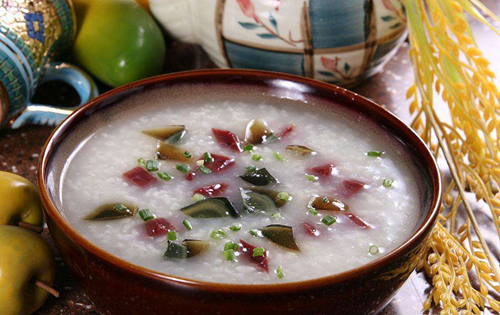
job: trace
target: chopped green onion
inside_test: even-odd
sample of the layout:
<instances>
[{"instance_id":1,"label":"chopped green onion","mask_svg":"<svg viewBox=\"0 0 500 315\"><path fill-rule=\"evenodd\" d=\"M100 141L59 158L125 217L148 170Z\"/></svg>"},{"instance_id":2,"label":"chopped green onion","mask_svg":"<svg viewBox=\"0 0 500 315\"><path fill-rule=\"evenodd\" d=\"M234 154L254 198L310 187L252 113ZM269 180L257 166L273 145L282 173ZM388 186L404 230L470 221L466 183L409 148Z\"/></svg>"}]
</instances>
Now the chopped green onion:
<instances>
[{"instance_id":1,"label":"chopped green onion","mask_svg":"<svg viewBox=\"0 0 500 315\"><path fill-rule=\"evenodd\" d=\"M240 225L242 224L235 224L237 225L233 225L229 227L230 230L234 232L240 231L242 226Z\"/></svg>"},{"instance_id":2,"label":"chopped green onion","mask_svg":"<svg viewBox=\"0 0 500 315\"><path fill-rule=\"evenodd\" d=\"M144 166L146 165L146 163L144 159L142 158L140 158L137 160L139 165Z\"/></svg>"},{"instance_id":3,"label":"chopped green onion","mask_svg":"<svg viewBox=\"0 0 500 315\"><path fill-rule=\"evenodd\" d=\"M263 247L258 247L253 249L253 257L259 257L264 255L264 251L265 251Z\"/></svg>"},{"instance_id":4,"label":"chopped green onion","mask_svg":"<svg viewBox=\"0 0 500 315\"><path fill-rule=\"evenodd\" d=\"M278 199L279 199L283 201L287 202L289 201L291 197L290 196L287 192L281 192L277 194Z\"/></svg>"},{"instance_id":5,"label":"chopped green onion","mask_svg":"<svg viewBox=\"0 0 500 315\"><path fill-rule=\"evenodd\" d=\"M251 165L247 167L246 168L247 173L252 173L256 171L257 169L255 166Z\"/></svg>"},{"instance_id":6,"label":"chopped green onion","mask_svg":"<svg viewBox=\"0 0 500 315\"><path fill-rule=\"evenodd\" d=\"M263 159L262 156L261 156L258 154L253 154L252 156L252 160L257 161L261 161Z\"/></svg>"},{"instance_id":7,"label":"chopped green onion","mask_svg":"<svg viewBox=\"0 0 500 315\"><path fill-rule=\"evenodd\" d=\"M184 226L185 226L188 231L192 230L193 228L191 224L188 220L183 220L183 222L182 222Z\"/></svg>"},{"instance_id":8,"label":"chopped green onion","mask_svg":"<svg viewBox=\"0 0 500 315\"><path fill-rule=\"evenodd\" d=\"M158 172L157 174L159 178L165 181L170 181L173 177L168 174L169 173L163 172Z\"/></svg>"},{"instance_id":9,"label":"chopped green onion","mask_svg":"<svg viewBox=\"0 0 500 315\"><path fill-rule=\"evenodd\" d=\"M198 167L199 167L203 166L205 161L203 160L197 160L196 163Z\"/></svg>"},{"instance_id":10,"label":"chopped green onion","mask_svg":"<svg viewBox=\"0 0 500 315\"><path fill-rule=\"evenodd\" d=\"M151 212L149 209L142 209L141 211L140 209L138 213L141 219L146 222L151 220L155 219L155 217Z\"/></svg>"},{"instance_id":11,"label":"chopped green onion","mask_svg":"<svg viewBox=\"0 0 500 315\"><path fill-rule=\"evenodd\" d=\"M329 198L328 197L324 197L322 200L322 203L328 203L329 202Z\"/></svg>"},{"instance_id":12,"label":"chopped green onion","mask_svg":"<svg viewBox=\"0 0 500 315\"><path fill-rule=\"evenodd\" d=\"M393 182L393 180L387 178L383 180L383 186L387 188L391 187Z\"/></svg>"},{"instance_id":13,"label":"chopped green onion","mask_svg":"<svg viewBox=\"0 0 500 315\"><path fill-rule=\"evenodd\" d=\"M252 144L248 144L242 149L246 152L250 152L252 151L254 146Z\"/></svg>"},{"instance_id":14,"label":"chopped green onion","mask_svg":"<svg viewBox=\"0 0 500 315\"><path fill-rule=\"evenodd\" d=\"M277 275L279 279L282 279L285 275L284 270L282 266L278 266L276 272Z\"/></svg>"},{"instance_id":15,"label":"chopped green onion","mask_svg":"<svg viewBox=\"0 0 500 315\"><path fill-rule=\"evenodd\" d=\"M280 213L278 212L274 213L271 215L272 218L277 219L281 219L282 217Z\"/></svg>"},{"instance_id":16,"label":"chopped green onion","mask_svg":"<svg viewBox=\"0 0 500 315\"><path fill-rule=\"evenodd\" d=\"M275 156L277 160L282 162L286 161L286 159L282 157L279 153L280 152L274 152L274 156Z\"/></svg>"},{"instance_id":17,"label":"chopped green onion","mask_svg":"<svg viewBox=\"0 0 500 315\"><path fill-rule=\"evenodd\" d=\"M197 193L192 196L193 201L197 202L205 199L205 196L201 194Z\"/></svg>"},{"instance_id":18,"label":"chopped green onion","mask_svg":"<svg viewBox=\"0 0 500 315\"><path fill-rule=\"evenodd\" d=\"M222 239L226 237L227 236L226 232L221 229L217 229L219 230L215 230L210 233L210 237L216 239Z\"/></svg>"},{"instance_id":19,"label":"chopped green onion","mask_svg":"<svg viewBox=\"0 0 500 315\"><path fill-rule=\"evenodd\" d=\"M238 250L239 248L239 244L235 243L231 241L227 241L229 242L226 242L224 246L224 250Z\"/></svg>"},{"instance_id":20,"label":"chopped green onion","mask_svg":"<svg viewBox=\"0 0 500 315\"><path fill-rule=\"evenodd\" d=\"M159 170L160 165L159 161L155 160L148 160L146 163L146 170L149 172L154 172Z\"/></svg>"},{"instance_id":21,"label":"chopped green onion","mask_svg":"<svg viewBox=\"0 0 500 315\"><path fill-rule=\"evenodd\" d=\"M175 230L169 230L167 234L167 238L168 240L173 241L177 240L177 235Z\"/></svg>"},{"instance_id":22,"label":"chopped green onion","mask_svg":"<svg viewBox=\"0 0 500 315\"><path fill-rule=\"evenodd\" d=\"M203 156L205 164L206 163L214 162L213 161L214 159L213 158L209 152L205 152Z\"/></svg>"},{"instance_id":23,"label":"chopped green onion","mask_svg":"<svg viewBox=\"0 0 500 315\"><path fill-rule=\"evenodd\" d=\"M311 214L316 216L316 215L320 214L318 212L315 208L311 207L308 209Z\"/></svg>"},{"instance_id":24,"label":"chopped green onion","mask_svg":"<svg viewBox=\"0 0 500 315\"><path fill-rule=\"evenodd\" d=\"M189 159L193 156L190 152L186 151L183 153L184 156Z\"/></svg>"},{"instance_id":25,"label":"chopped green onion","mask_svg":"<svg viewBox=\"0 0 500 315\"><path fill-rule=\"evenodd\" d=\"M126 211L128 209L125 205L121 204L118 204L114 206L114 209L118 211Z\"/></svg>"},{"instance_id":26,"label":"chopped green onion","mask_svg":"<svg viewBox=\"0 0 500 315\"><path fill-rule=\"evenodd\" d=\"M200 166L199 169L203 174L207 174L211 173L211 170L208 168L204 166Z\"/></svg>"},{"instance_id":27,"label":"chopped green onion","mask_svg":"<svg viewBox=\"0 0 500 315\"><path fill-rule=\"evenodd\" d=\"M379 253L379 249L378 246L374 245L371 245L369 248L369 253L373 255Z\"/></svg>"},{"instance_id":28,"label":"chopped green onion","mask_svg":"<svg viewBox=\"0 0 500 315\"><path fill-rule=\"evenodd\" d=\"M368 156L373 157L379 157L384 153L381 151L369 151L367 154Z\"/></svg>"},{"instance_id":29,"label":"chopped green onion","mask_svg":"<svg viewBox=\"0 0 500 315\"><path fill-rule=\"evenodd\" d=\"M224 250L224 255L226 259L226 260L231 261L236 261L236 258L235 251L231 249L227 249L229 250Z\"/></svg>"},{"instance_id":30,"label":"chopped green onion","mask_svg":"<svg viewBox=\"0 0 500 315\"><path fill-rule=\"evenodd\" d=\"M328 215L324 217L323 217L321 221L323 223L328 226L332 225L333 224L336 222L336 217L330 216L332 215Z\"/></svg>"},{"instance_id":31,"label":"chopped green onion","mask_svg":"<svg viewBox=\"0 0 500 315\"><path fill-rule=\"evenodd\" d=\"M311 182L315 182L318 178L316 176L312 175L306 175L307 180L309 180Z\"/></svg>"},{"instance_id":32,"label":"chopped green onion","mask_svg":"<svg viewBox=\"0 0 500 315\"><path fill-rule=\"evenodd\" d=\"M249 234L255 237L260 236L260 231L256 229L251 229L250 231L249 229Z\"/></svg>"},{"instance_id":33,"label":"chopped green onion","mask_svg":"<svg viewBox=\"0 0 500 315\"><path fill-rule=\"evenodd\" d=\"M188 173L190 169L191 168L187 165L180 163L177 162L175 168L176 166L176 169L183 173Z\"/></svg>"}]
</instances>

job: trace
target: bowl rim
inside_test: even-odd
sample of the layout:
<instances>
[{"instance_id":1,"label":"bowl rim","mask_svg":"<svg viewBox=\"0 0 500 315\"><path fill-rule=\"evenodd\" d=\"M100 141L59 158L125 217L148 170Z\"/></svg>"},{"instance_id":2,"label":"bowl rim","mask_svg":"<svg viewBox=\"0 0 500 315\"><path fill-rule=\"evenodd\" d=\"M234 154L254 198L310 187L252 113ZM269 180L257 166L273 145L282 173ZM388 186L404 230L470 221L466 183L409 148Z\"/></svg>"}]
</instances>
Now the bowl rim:
<instances>
[{"instance_id":1,"label":"bowl rim","mask_svg":"<svg viewBox=\"0 0 500 315\"><path fill-rule=\"evenodd\" d=\"M95 256L115 267L145 278L165 283L172 283L195 289L216 292L255 294L284 293L314 289L362 277L386 266L409 252L425 239L437 220L442 196L442 186L440 173L436 160L426 145L416 132L389 111L372 101L356 93L329 83L294 75L269 71L233 69L206 69L202 70L185 71L155 76L121 86L104 93L86 103L67 117L50 135L43 148L39 159L37 180L41 198L45 212L68 238ZM75 230L71 226L58 211L50 196L46 182L47 170L50 158L57 149L58 144L79 121L77 118L104 101L111 99L118 94L138 88L164 83L175 82L179 79L194 79L197 83L218 84L217 80L211 81L207 79L218 76L237 77L242 80L250 78L255 79L261 83L269 79L285 80L313 87L318 90L340 94L365 107L369 107L385 120L391 121L397 128L405 130L406 138L413 138L412 146L420 154L420 158L430 173L430 177L432 202L425 218L412 235L392 251L369 263L340 273L301 281L267 284L235 284L210 282L171 275L136 265L118 257L94 245Z\"/></svg>"}]
</instances>

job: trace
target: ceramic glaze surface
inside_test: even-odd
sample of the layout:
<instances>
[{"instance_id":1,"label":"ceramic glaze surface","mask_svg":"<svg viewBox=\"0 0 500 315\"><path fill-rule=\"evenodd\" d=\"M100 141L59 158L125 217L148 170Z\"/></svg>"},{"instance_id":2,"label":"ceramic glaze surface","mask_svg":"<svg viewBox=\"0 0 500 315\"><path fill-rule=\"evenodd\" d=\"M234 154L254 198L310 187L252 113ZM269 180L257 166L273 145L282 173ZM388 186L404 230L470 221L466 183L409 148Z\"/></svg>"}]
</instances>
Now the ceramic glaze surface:
<instances>
[{"instance_id":1,"label":"ceramic glaze surface","mask_svg":"<svg viewBox=\"0 0 500 315\"><path fill-rule=\"evenodd\" d=\"M199 97L187 103L171 101L172 92L154 91L124 101L121 111L104 114L106 123L96 128L92 119L79 127L79 131L94 130L78 147L68 160L61 181L62 214L79 233L99 247L127 261L164 273L188 278L220 283L254 284L298 281L326 276L358 267L381 257L403 243L413 232L420 214L421 194L414 170L410 165L405 151L393 137L358 115L328 111L312 103L305 112L303 103L290 101L218 101ZM184 215L179 209L193 203L192 197L194 189L211 184L224 183L230 187L222 194L232 201L236 209L243 213L239 187L253 187L239 178L249 165L266 168L281 183L269 188L292 195L291 201L273 213L244 215L240 218L195 219ZM191 165L207 151L233 158L236 162L231 168L216 174L198 174L193 181L187 181L172 161L161 161L160 171L168 173L175 178L167 182L159 179L152 187L141 189L123 180L122 174L138 166L137 158L153 159L158 141L144 134L140 130L162 126L179 124L186 125L187 133L180 146L194 155ZM210 242L210 250L187 260L167 260L163 255L167 246L166 237L147 237L145 223L138 216L112 221L86 221L81 219L99 206L108 203L127 203L150 209L157 217L166 219L174 225L179 239L196 239ZM259 154L263 160L255 162L252 153L230 151L219 144L214 137L211 128L230 130L243 139L247 123L253 118L263 118L277 134L294 123L295 128L290 134L278 141L267 145L256 145L253 154ZM227 261L223 254L224 245L228 240L238 243L240 239L268 251L269 272L264 272L248 261L243 254L237 253L238 262ZM322 211L316 217L308 211L308 203L313 196L334 196L346 203L351 211L371 227L362 228L341 213ZM290 251L260 236L254 237L248 232L271 224L291 225L299 251ZM335 166L330 176L310 182L305 174L312 174L311 168L331 163ZM285 150L286 145L305 145L317 151L318 155L304 156ZM347 196L343 181L354 180L365 184L361 190L352 196ZM177 94L203 95L202 87L177 88ZM317 227L319 235L315 237L306 233L303 221ZM228 236L218 240L210 237L211 231L222 228ZM337 217L337 222L328 227L321 220L330 213ZM287 274L280 280L274 272L281 265ZM368 151L383 151L381 158L367 155ZM194 227L188 232L182 222L186 218ZM239 232L230 231L229 227L235 224L243 225ZM384 179L395 180L390 188L383 186ZM371 254L368 249L375 244L381 251ZM275 157L276 151L286 160L282 162ZM272 217L275 212L280 213L281 218Z\"/></svg>"},{"instance_id":2,"label":"ceramic glaze surface","mask_svg":"<svg viewBox=\"0 0 500 315\"><path fill-rule=\"evenodd\" d=\"M213 61L220 67L259 69L284 72L313 78L346 86L353 85L376 73L394 54L405 38L406 32L405 28L406 22L404 7L400 0L294 0L290 1L242 0L221 0L213 1L191 0L174 0L170 1L150 0L151 11L169 33L182 41L201 44Z\"/></svg>"}]
</instances>

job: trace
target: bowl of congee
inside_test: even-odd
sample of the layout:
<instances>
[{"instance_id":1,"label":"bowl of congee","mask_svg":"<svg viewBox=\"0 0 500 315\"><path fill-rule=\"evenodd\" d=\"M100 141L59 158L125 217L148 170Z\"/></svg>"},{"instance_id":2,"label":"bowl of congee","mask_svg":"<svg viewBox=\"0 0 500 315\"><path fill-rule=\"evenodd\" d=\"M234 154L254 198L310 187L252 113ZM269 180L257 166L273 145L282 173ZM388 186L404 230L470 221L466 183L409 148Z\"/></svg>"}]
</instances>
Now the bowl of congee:
<instances>
[{"instance_id":1,"label":"bowl of congee","mask_svg":"<svg viewBox=\"0 0 500 315\"><path fill-rule=\"evenodd\" d=\"M376 314L386 306L415 268L437 216L441 197L440 175L434 158L420 138L400 120L378 105L354 93L334 85L286 74L246 70L205 70L159 76L117 88L94 99L68 117L52 134L41 155L38 180L51 234L62 258L78 282L103 314L121 315L192 314Z\"/></svg>"}]
</instances>

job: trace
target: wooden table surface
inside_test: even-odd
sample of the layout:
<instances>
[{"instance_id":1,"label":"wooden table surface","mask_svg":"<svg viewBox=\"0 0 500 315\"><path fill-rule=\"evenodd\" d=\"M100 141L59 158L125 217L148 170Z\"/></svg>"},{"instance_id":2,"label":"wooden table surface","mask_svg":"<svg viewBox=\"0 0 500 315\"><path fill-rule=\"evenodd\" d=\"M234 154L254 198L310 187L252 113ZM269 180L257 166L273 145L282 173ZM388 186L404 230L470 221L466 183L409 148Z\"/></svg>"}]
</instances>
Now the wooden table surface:
<instances>
[{"instance_id":1,"label":"wooden table surface","mask_svg":"<svg viewBox=\"0 0 500 315\"><path fill-rule=\"evenodd\" d=\"M413 77L412 68L408 56L408 46L406 42L395 57L388 63L383 71L352 90L385 106L404 120L408 121L407 103L405 99L406 90L411 84ZM27 178L32 182L36 182L36 170L40 151L52 130L49 126L27 126L17 130L6 130L0 131L0 170L16 173ZM54 286L62 294L58 299L50 297L46 303L35 315L102 315L75 282L65 265L56 254L57 268L56 280ZM425 298L425 294L429 287L423 275L414 273L389 305L381 314L386 315L409 315L422 314L422 305ZM170 59L166 62L165 73L185 70L214 67L198 46L187 45L176 42L170 42L168 49ZM497 54L500 50L500 37L495 37L494 33L484 27L474 23L474 27L478 40L486 55L493 64L493 69L500 75L500 59ZM73 92L55 84L51 84L40 88L35 97L40 103L47 100L59 104L75 98ZM483 1L493 11L500 15L500 1L496 0ZM44 230L43 236L52 244L48 230ZM498 237L493 242L498 244ZM55 96L53 91L59 91Z\"/></svg>"}]
</instances>

